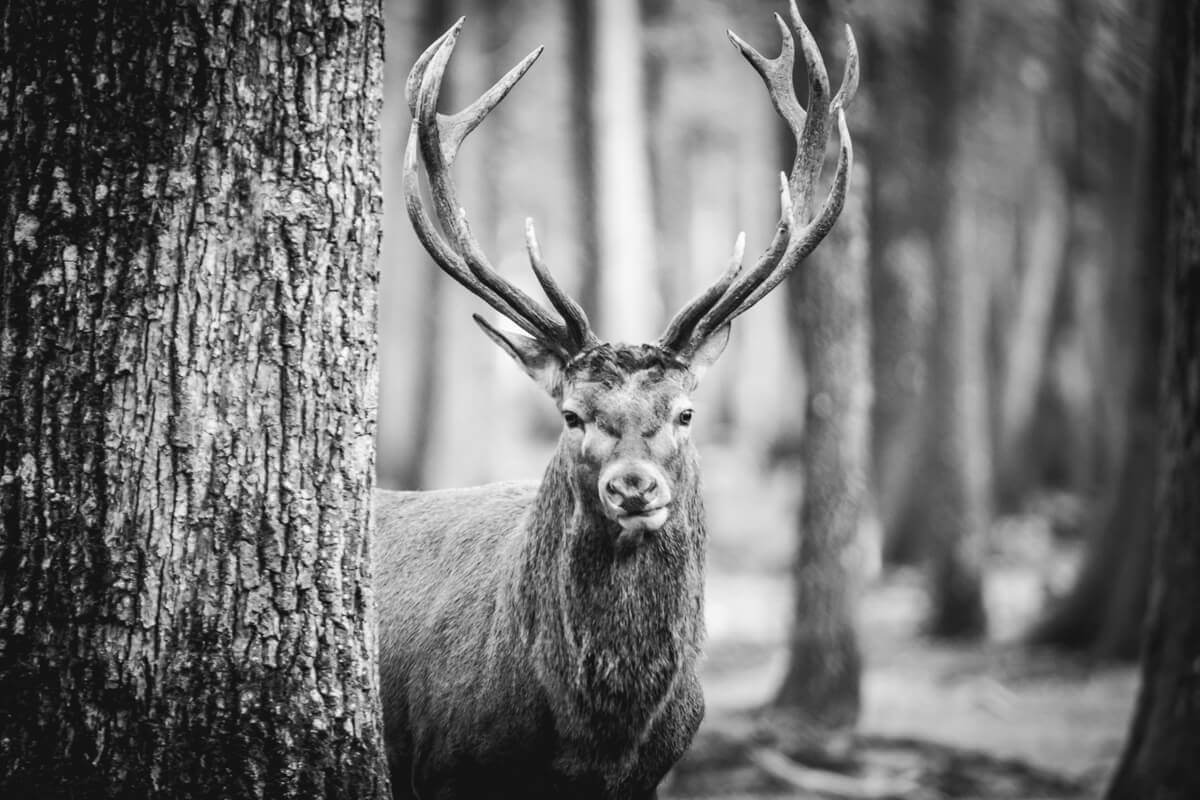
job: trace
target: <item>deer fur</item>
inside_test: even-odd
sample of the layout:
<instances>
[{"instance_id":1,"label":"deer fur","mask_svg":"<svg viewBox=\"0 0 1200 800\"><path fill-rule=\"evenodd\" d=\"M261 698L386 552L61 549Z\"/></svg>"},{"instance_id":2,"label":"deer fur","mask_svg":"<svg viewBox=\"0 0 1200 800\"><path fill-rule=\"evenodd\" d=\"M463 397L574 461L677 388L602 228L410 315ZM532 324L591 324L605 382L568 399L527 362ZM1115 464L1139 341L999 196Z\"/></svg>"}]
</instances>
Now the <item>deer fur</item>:
<instances>
[{"instance_id":1,"label":"deer fur","mask_svg":"<svg viewBox=\"0 0 1200 800\"><path fill-rule=\"evenodd\" d=\"M703 701L695 673L703 632L702 609L706 536L695 448L686 437L661 462L674 490L670 516L661 528L623 546L620 526L603 513L594 482L595 465L581 464L580 445L566 430L540 483L507 483L441 492L376 492L378 588L383 706L394 790L399 797L533 797L622 798L653 797L658 782L688 746L703 715ZM570 383L591 367L586 385L608 397L612 392L594 375L596 362L603 362L606 381L641 399L654 387L652 404L694 386L696 371L652 347L620 348L604 345L564 377ZM625 436L640 439L644 431L635 428Z\"/></svg>"}]
</instances>

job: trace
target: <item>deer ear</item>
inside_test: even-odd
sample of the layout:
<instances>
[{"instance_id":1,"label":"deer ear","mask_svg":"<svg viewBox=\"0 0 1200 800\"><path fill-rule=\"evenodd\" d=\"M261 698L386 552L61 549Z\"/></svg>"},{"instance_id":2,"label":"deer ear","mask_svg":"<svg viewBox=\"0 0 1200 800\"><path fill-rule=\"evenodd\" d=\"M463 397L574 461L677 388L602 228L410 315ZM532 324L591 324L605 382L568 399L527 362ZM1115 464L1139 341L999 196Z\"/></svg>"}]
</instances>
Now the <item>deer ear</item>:
<instances>
[{"instance_id":1,"label":"deer ear","mask_svg":"<svg viewBox=\"0 0 1200 800\"><path fill-rule=\"evenodd\" d=\"M521 334L502 332L477 314L473 314L473 318L487 336L519 364L527 374L553 397L557 397L561 389L561 378L564 365L558 353L532 338Z\"/></svg>"},{"instance_id":2,"label":"deer ear","mask_svg":"<svg viewBox=\"0 0 1200 800\"><path fill-rule=\"evenodd\" d=\"M730 337L731 325L727 323L710 334L698 344L689 361L689 367L694 379L698 382L709 368L725 350Z\"/></svg>"}]
</instances>

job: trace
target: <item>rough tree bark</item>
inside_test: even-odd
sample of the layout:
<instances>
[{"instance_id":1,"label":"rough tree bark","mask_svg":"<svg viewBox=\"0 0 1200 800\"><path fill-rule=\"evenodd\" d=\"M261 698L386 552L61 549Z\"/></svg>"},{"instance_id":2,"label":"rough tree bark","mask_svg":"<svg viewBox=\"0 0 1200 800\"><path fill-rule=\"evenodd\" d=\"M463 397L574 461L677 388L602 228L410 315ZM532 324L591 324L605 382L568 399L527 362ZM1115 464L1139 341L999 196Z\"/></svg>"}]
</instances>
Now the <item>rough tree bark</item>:
<instances>
[{"instance_id":1,"label":"rough tree bark","mask_svg":"<svg viewBox=\"0 0 1200 800\"><path fill-rule=\"evenodd\" d=\"M1125 750L1106 797L1115 800L1183 800L1200 796L1200 672L1200 495L1200 291L1200 123L1195 110L1200 107L1200 0L1166 0L1162 5L1158 103L1156 111L1164 157L1162 193L1166 195L1165 288L1166 340L1163 359L1164 389L1160 504L1156 531L1155 584L1142 662L1142 685Z\"/></svg>"},{"instance_id":2,"label":"rough tree bark","mask_svg":"<svg viewBox=\"0 0 1200 800\"><path fill-rule=\"evenodd\" d=\"M928 166L921 198L933 264L935 314L931 335L930 377L926 430L929 463L919 487L928 528L925 538L929 547L931 607L926 629L934 636L958 638L982 635L987 625L982 590L982 561L987 518L987 432L981 384L983 377L982 310L974 292L971 258L963 258L960 246L960 184L957 161L961 91L959 13L957 0L928 0L928 44L922 66L923 80L929 102L926 141Z\"/></svg>"},{"instance_id":3,"label":"rough tree bark","mask_svg":"<svg viewBox=\"0 0 1200 800\"><path fill-rule=\"evenodd\" d=\"M378 140L383 26L378 1L234 6L195 0L149 6L104 0L80 2L8 4L0 26L0 162L5 189L0 234L0 797L383 797L388 792L379 716L369 555L375 400L375 289L381 203Z\"/></svg>"},{"instance_id":4,"label":"rough tree bark","mask_svg":"<svg viewBox=\"0 0 1200 800\"><path fill-rule=\"evenodd\" d=\"M789 753L804 761L845 758L860 711L861 658L855 624L860 576L851 557L867 499L871 386L868 337L867 248L864 205L865 169L861 163L856 166L849 194L837 224L800 272L787 283L789 319L802 355L807 384L804 430L800 448L803 495L797 522L797 550L794 561L788 669L773 701L775 717L785 728ZM832 10L829 3L810 3L805 10L806 22L820 39L835 42ZM802 209L799 213L806 222L811 210ZM784 142L794 144L790 132Z\"/></svg>"}]
</instances>

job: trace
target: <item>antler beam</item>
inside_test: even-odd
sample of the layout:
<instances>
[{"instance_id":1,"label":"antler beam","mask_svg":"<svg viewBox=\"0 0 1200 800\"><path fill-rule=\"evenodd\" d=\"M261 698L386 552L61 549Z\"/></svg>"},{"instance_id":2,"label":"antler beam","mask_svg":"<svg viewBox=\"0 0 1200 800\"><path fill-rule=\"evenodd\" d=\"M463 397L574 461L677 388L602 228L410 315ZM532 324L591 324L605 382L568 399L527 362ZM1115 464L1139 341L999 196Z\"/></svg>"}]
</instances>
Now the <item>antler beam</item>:
<instances>
[{"instance_id":1,"label":"antler beam","mask_svg":"<svg viewBox=\"0 0 1200 800\"><path fill-rule=\"evenodd\" d=\"M852 145L844 114L857 89L859 76L857 47L851 29L846 26L846 60L843 81L836 95L829 102L830 86L823 59L814 38L800 16L795 0L790 0L791 25L797 32L808 75L809 99L807 111L801 106L794 89L795 44L791 29L779 14L774 15L783 41L779 56L769 60L730 30L729 35L735 46L762 78L773 106L792 132L798 146L789 175L781 175L781 220L769 245L750 271L727 270L718 280L676 315L659 341L660 346L687 357L709 336L755 305L789 275L812 252L830 230L842 209L852 164ZM814 219L809 217L824 162L830 115L836 117L840 145L836 169L830 191Z\"/></svg>"},{"instance_id":2,"label":"antler beam","mask_svg":"<svg viewBox=\"0 0 1200 800\"><path fill-rule=\"evenodd\" d=\"M449 172L463 141L506 96L542 53L542 47L534 50L470 105L452 116L436 112L445 71L466 18L462 18L421 54L407 78L406 94L413 121L404 159L403 182L407 211L420 241L440 268L502 315L540 341L568 357L598 342L581 307L562 291L543 262L531 222L526 223L526 242L533 271L557 312L563 317L561 322L525 292L499 274L490 263L472 233ZM419 163L424 164L440 232L425 210L420 192Z\"/></svg>"}]
</instances>

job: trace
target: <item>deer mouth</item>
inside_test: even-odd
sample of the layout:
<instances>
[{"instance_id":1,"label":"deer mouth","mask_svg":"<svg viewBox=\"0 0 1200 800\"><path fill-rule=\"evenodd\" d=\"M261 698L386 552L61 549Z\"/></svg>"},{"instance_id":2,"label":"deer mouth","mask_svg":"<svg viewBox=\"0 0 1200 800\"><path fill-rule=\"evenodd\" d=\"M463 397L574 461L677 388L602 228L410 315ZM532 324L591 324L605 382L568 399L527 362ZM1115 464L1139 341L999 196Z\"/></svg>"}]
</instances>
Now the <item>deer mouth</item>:
<instances>
[{"instance_id":1,"label":"deer mouth","mask_svg":"<svg viewBox=\"0 0 1200 800\"><path fill-rule=\"evenodd\" d=\"M665 504L657 507L642 509L636 512L620 512L616 517L616 521L625 532L640 531L656 531L664 525L669 515L669 509Z\"/></svg>"}]
</instances>

